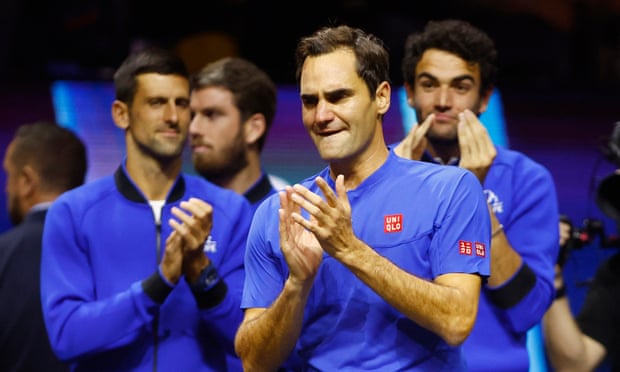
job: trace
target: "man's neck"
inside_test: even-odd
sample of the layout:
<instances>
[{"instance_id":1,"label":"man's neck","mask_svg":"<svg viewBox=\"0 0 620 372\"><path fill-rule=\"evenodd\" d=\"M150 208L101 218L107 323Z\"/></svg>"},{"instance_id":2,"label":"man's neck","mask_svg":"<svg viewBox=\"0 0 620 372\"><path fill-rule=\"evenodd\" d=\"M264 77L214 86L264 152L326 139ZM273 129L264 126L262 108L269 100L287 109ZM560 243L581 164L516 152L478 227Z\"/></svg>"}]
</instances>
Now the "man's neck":
<instances>
[{"instance_id":1,"label":"man's neck","mask_svg":"<svg viewBox=\"0 0 620 372\"><path fill-rule=\"evenodd\" d=\"M232 175L211 179L211 181L217 185L235 192L240 195L244 195L261 177L262 173L260 166L248 164L247 166L236 173Z\"/></svg>"},{"instance_id":2,"label":"man's neck","mask_svg":"<svg viewBox=\"0 0 620 372\"><path fill-rule=\"evenodd\" d=\"M390 152L384 142L382 145L373 145L369 146L369 151L366 151L364 155L359 157L355 160L353 162L348 159L334 162L330 162L330 176L335 180L338 175L340 174L344 175L344 182L346 190L350 190L354 189L384 164Z\"/></svg>"},{"instance_id":3,"label":"man's neck","mask_svg":"<svg viewBox=\"0 0 620 372\"><path fill-rule=\"evenodd\" d=\"M144 157L138 160L135 160L128 157L126 165L128 174L148 200L160 200L165 199L167 195L181 171L182 158L178 158L166 163L158 161L152 158L148 158Z\"/></svg>"}]
</instances>

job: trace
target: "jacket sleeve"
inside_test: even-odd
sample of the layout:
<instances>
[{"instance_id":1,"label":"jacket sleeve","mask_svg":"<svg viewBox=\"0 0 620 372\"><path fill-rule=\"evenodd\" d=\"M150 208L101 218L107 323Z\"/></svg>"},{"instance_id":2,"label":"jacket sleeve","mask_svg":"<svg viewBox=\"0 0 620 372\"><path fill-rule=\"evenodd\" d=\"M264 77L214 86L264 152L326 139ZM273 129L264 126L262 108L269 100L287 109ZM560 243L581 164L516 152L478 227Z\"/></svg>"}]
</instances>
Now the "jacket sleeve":
<instances>
[{"instance_id":1,"label":"jacket sleeve","mask_svg":"<svg viewBox=\"0 0 620 372\"><path fill-rule=\"evenodd\" d=\"M110 297L97 299L92 270L86 240L79 232L80 228L81 215L69 206L65 198L60 197L50 208L45 221L42 248L41 275L41 296L44 319L51 345L58 357L65 361L86 355L116 348L129 344L143 334L145 327L150 327L159 305L144 293L140 279L123 290Z\"/></svg>"},{"instance_id":2,"label":"jacket sleeve","mask_svg":"<svg viewBox=\"0 0 620 372\"><path fill-rule=\"evenodd\" d=\"M512 247L522 258L523 265L512 278L500 287L491 289L487 287L485 291L496 305L499 303L493 299L502 298L507 300L497 308L499 316L515 332L524 332L538 323L552 302L554 294L553 280L555 264L559 250L559 231L558 226L559 216L555 186L550 173L542 165L535 164L513 171L518 178L513 178L511 208L511 213L504 219L498 217L503 225L507 239Z\"/></svg>"}]
</instances>

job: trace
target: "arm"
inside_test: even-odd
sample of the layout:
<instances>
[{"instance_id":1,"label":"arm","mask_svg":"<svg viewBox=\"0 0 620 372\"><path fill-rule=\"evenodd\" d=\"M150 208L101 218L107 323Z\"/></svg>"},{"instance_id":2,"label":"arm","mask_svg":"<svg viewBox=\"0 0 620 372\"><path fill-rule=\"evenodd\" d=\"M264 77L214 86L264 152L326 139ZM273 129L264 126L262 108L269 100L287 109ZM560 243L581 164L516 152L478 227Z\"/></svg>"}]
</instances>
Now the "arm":
<instances>
[{"instance_id":1,"label":"arm","mask_svg":"<svg viewBox=\"0 0 620 372\"><path fill-rule=\"evenodd\" d=\"M558 252L558 235L557 222L559 215L554 183L550 173L543 167L524 157L516 159L511 163L502 161L498 164L496 160L497 152L486 129L470 111L466 110L461 116L458 131L462 157L459 165L473 172L485 188L490 190L489 211L493 231L498 231L492 238L491 275L484 292L500 311L499 314L514 332L524 332L539 322L551 303L553 292L553 268ZM499 194L502 199L497 206L491 198L494 192ZM509 203L507 211L502 203ZM499 229L500 221L503 225L503 229ZM486 176L493 171L493 177Z\"/></svg>"},{"instance_id":2,"label":"arm","mask_svg":"<svg viewBox=\"0 0 620 372\"><path fill-rule=\"evenodd\" d=\"M284 190L279 193L280 204L279 215L279 235L280 246L289 270L289 275L282 290L274 302L267 309L253 308L247 309L242 323L236 335L235 346L237 353L243 361L244 369L254 371L267 370L273 370L282 365L294 347L300 334L305 306L315 277L322 259L322 251L313 236L300 225L294 222L291 214L299 213L300 209L291 202L292 190L288 185ZM251 244L246 255L246 262L256 253ZM249 241L254 241L251 233ZM266 280L265 285L269 285Z\"/></svg>"},{"instance_id":3,"label":"arm","mask_svg":"<svg viewBox=\"0 0 620 372\"><path fill-rule=\"evenodd\" d=\"M488 285L483 289L489 298L501 312L498 313L514 332L524 332L539 322L551 304L554 295L553 284L553 266L557 258L559 249L558 245L559 237L557 222L559 215L554 185L551 176L547 170L538 165L516 166L510 170L514 174L513 187L506 191L512 195L510 212L503 217L504 228L492 239L491 274ZM491 219L494 226L498 223L496 211L490 211ZM500 177L506 176L502 172Z\"/></svg>"},{"instance_id":4,"label":"arm","mask_svg":"<svg viewBox=\"0 0 620 372\"><path fill-rule=\"evenodd\" d=\"M105 216L94 219L85 218L75 207L70 207L66 197L57 200L48 211L44 230L41 267L41 296L43 313L51 345L60 359L68 360L121 347L130 344L150 331L150 327L160 305L145 292L145 281L124 269L128 264L108 258L119 253L124 248L110 247L112 241L106 237L104 232L94 235L96 241L88 241L88 231L101 231L101 219L108 221L111 229L118 229L127 247L149 247L144 249L154 251L155 241L153 233L127 233L127 221L123 219L109 219ZM164 295L172 290L158 274L155 283ZM152 219L151 210L144 209L144 219ZM133 228L141 231L146 224ZM109 262L100 262L104 255ZM145 230L154 231L153 227L147 226Z\"/></svg>"},{"instance_id":5,"label":"arm","mask_svg":"<svg viewBox=\"0 0 620 372\"><path fill-rule=\"evenodd\" d=\"M432 282L417 277L401 269L366 245L357 240L346 249L351 252L338 259L358 277L389 303L402 313L419 324L440 336L449 344L454 346L463 342L472 329L477 313L481 282L479 275L465 274L446 274L439 276Z\"/></svg>"},{"instance_id":6,"label":"arm","mask_svg":"<svg viewBox=\"0 0 620 372\"><path fill-rule=\"evenodd\" d=\"M276 300L268 309L256 308L246 309L244 319L237 333L235 344L236 351L243 361L244 370L253 371L273 371L283 364L293 349L300 335L304 311L311 285L300 285L289 279L287 280L281 293Z\"/></svg>"},{"instance_id":7,"label":"arm","mask_svg":"<svg viewBox=\"0 0 620 372\"><path fill-rule=\"evenodd\" d=\"M583 371L595 369L601 362L606 354L606 349L602 344L590 337L582 333L574 318L570 309L568 298L564 295L555 300L543 318L542 326L546 351L550 361L555 370L559 372L566 371ZM560 267L556 265L556 276L555 285L557 289L562 288L564 284Z\"/></svg>"},{"instance_id":8,"label":"arm","mask_svg":"<svg viewBox=\"0 0 620 372\"><path fill-rule=\"evenodd\" d=\"M300 185L295 185L292 199L297 205L310 213L312 217L308 221L297 213L292 214L295 221L314 234L323 250L339 261L389 303L411 319L442 337L449 344L456 345L464 341L471 330L476 316L481 280L478 275L462 274L452 274L440 275L432 282L415 276L403 270L358 239L353 232L350 207L344 185L344 178L341 174L336 180L337 196L322 178L317 178L316 182L325 196L325 200ZM484 206L481 192L479 202ZM484 216L485 211L479 207L480 213Z\"/></svg>"}]
</instances>

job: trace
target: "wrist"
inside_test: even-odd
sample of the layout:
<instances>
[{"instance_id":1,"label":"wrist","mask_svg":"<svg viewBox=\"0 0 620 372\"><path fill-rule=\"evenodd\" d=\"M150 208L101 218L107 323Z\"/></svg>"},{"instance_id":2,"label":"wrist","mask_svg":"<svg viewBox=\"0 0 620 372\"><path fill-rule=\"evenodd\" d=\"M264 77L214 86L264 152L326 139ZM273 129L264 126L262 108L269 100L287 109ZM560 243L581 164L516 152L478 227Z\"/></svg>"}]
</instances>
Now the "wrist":
<instances>
[{"instance_id":1,"label":"wrist","mask_svg":"<svg viewBox=\"0 0 620 372\"><path fill-rule=\"evenodd\" d=\"M209 261L208 265L201 270L196 280L190 280L193 278L186 277L188 281L192 290L198 292L207 292L221 282L221 279L214 265Z\"/></svg>"},{"instance_id":2,"label":"wrist","mask_svg":"<svg viewBox=\"0 0 620 372\"><path fill-rule=\"evenodd\" d=\"M200 252L199 255L187 256L184 257L183 268L183 273L189 283L195 282L200 276L203 270L211 265L211 261L204 253Z\"/></svg>"},{"instance_id":3,"label":"wrist","mask_svg":"<svg viewBox=\"0 0 620 372\"><path fill-rule=\"evenodd\" d=\"M502 224L498 224L496 228L493 231L491 235L491 238L493 238L495 237L503 231L504 227Z\"/></svg>"}]
</instances>

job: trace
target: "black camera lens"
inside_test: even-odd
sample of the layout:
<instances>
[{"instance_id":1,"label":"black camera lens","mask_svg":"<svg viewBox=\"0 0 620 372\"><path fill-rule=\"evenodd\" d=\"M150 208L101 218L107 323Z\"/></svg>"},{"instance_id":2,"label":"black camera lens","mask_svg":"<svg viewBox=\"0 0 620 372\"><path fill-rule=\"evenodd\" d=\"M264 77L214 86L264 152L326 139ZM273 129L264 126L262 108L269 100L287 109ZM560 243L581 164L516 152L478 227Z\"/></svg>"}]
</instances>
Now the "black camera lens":
<instances>
[{"instance_id":1,"label":"black camera lens","mask_svg":"<svg viewBox=\"0 0 620 372\"><path fill-rule=\"evenodd\" d=\"M615 173L608 176L601 181L597 189L596 202L601 211L611 218L616 221L620 221L620 173Z\"/></svg>"}]
</instances>

